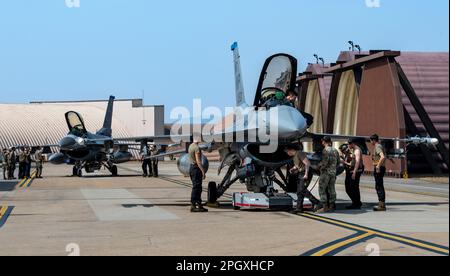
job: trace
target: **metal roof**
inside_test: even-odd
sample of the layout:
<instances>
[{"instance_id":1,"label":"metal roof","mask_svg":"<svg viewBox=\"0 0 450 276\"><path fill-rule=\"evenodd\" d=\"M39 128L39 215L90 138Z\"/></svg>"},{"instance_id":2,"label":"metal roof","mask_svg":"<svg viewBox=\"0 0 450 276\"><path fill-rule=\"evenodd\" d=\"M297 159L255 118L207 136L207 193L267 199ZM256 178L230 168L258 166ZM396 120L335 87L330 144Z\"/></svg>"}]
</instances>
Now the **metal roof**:
<instances>
[{"instance_id":1,"label":"metal roof","mask_svg":"<svg viewBox=\"0 0 450 276\"><path fill-rule=\"evenodd\" d=\"M448 148L449 144L449 53L402 52L402 55L396 58L414 88L416 93L434 124L436 128L440 133ZM417 114L403 91L403 102L408 112L411 116L418 129L425 135L426 131Z\"/></svg>"},{"instance_id":2,"label":"metal roof","mask_svg":"<svg viewBox=\"0 0 450 276\"><path fill-rule=\"evenodd\" d=\"M94 132L101 129L104 118L105 110L95 106L71 104L49 105L31 104L0 104L0 148L19 145L31 145L56 144L68 133L68 129L64 115L67 111L72 110L78 112L83 116L88 130ZM117 118L113 118L113 135L116 137L129 137L130 133L126 126Z\"/></svg>"}]
</instances>

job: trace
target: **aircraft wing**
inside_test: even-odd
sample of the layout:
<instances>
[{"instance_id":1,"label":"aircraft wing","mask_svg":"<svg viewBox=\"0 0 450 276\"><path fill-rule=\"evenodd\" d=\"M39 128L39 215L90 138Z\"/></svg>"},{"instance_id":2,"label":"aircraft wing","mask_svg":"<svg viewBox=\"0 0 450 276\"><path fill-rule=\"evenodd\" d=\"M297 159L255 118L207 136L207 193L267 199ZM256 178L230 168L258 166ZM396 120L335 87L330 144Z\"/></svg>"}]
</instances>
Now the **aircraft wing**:
<instances>
[{"instance_id":1,"label":"aircraft wing","mask_svg":"<svg viewBox=\"0 0 450 276\"><path fill-rule=\"evenodd\" d=\"M187 149L181 149L179 150L169 151L165 152L145 158L146 159L160 159L158 158L174 155L181 155L187 153ZM199 145L199 148L204 151L209 151L213 150L213 144L202 144L204 145Z\"/></svg>"},{"instance_id":2,"label":"aircraft wing","mask_svg":"<svg viewBox=\"0 0 450 276\"><path fill-rule=\"evenodd\" d=\"M386 148L387 152L392 153L389 155L396 157L403 157L406 152L401 148L401 144L405 144L407 146L413 145L417 146L421 145L432 146L436 146L439 142L437 138L423 137L395 138L380 137L380 141ZM310 142L319 143L323 137L328 136L335 142L346 142L350 139L355 139L356 143L362 150L365 154L369 154L369 151L367 145L370 141L370 136L363 136L341 135L337 134L315 133L307 133L301 140L306 142Z\"/></svg>"},{"instance_id":3,"label":"aircraft wing","mask_svg":"<svg viewBox=\"0 0 450 276\"><path fill-rule=\"evenodd\" d=\"M138 143L147 142L151 143L167 145L178 144L182 142L189 142L193 139L191 135L166 135L164 136L150 136L132 137L114 138L114 141L118 143L118 144L131 143Z\"/></svg>"},{"instance_id":4,"label":"aircraft wing","mask_svg":"<svg viewBox=\"0 0 450 276\"><path fill-rule=\"evenodd\" d=\"M206 143L217 144L230 142L247 143L260 143L259 132L258 134L259 129L247 129L238 130L232 129L221 131L214 132L210 134L202 134L202 140ZM167 145L168 146L173 145L177 145L183 143L191 143L193 140L193 135L168 135L164 136L147 136L137 137L115 138L114 141L119 144L148 142L151 143Z\"/></svg>"},{"instance_id":5,"label":"aircraft wing","mask_svg":"<svg viewBox=\"0 0 450 276\"><path fill-rule=\"evenodd\" d=\"M422 144L431 145L436 145L440 142L435 138L426 137L422 137L400 138L394 138L380 137L380 142L397 142L409 144L414 144L418 145ZM365 141L366 142L370 142L370 136L357 136L347 135L327 134L323 134L307 133L304 139L310 139L310 141L319 140L326 136L330 136L332 140L337 141L347 141L353 138L357 140Z\"/></svg>"}]
</instances>

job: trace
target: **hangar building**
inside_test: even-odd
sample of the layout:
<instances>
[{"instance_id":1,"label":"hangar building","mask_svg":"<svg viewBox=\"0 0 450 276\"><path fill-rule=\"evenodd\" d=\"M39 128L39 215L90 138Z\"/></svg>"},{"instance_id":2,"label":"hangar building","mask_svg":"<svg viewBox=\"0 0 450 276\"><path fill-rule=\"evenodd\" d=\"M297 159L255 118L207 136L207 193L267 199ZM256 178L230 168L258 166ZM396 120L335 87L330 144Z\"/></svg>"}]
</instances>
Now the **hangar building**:
<instances>
[{"instance_id":1,"label":"hangar building","mask_svg":"<svg viewBox=\"0 0 450 276\"><path fill-rule=\"evenodd\" d=\"M311 64L297 79L299 87L299 109L312 114L316 119L310 131L336 134L369 136L374 133L387 137L427 136L438 138L440 142L436 148L421 147L409 149L406 159L397 160L393 159L388 163L389 174L395 176L405 176L409 173L422 174L448 174L449 118L449 53L427 53L387 51L351 52L342 52L335 63L327 65ZM365 163L368 171L372 171L370 157L366 157Z\"/></svg>"}]
</instances>

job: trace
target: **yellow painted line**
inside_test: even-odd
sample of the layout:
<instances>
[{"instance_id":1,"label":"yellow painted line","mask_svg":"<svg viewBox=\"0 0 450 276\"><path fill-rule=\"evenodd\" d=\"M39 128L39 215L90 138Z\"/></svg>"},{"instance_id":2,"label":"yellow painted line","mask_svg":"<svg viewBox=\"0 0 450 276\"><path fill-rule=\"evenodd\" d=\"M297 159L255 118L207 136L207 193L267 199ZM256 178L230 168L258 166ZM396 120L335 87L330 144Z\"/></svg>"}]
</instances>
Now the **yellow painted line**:
<instances>
[{"instance_id":1,"label":"yellow painted line","mask_svg":"<svg viewBox=\"0 0 450 276\"><path fill-rule=\"evenodd\" d=\"M28 179L26 181L22 186L22 188L26 188L28 184L32 181L32 178Z\"/></svg>"},{"instance_id":2,"label":"yellow painted line","mask_svg":"<svg viewBox=\"0 0 450 276\"><path fill-rule=\"evenodd\" d=\"M435 251L443 253L448 255L450 250L441 248L431 245L410 239L396 236L374 230L366 229L368 228L361 227L330 219L313 215L307 214L306 213L301 215L302 216L329 223L336 226L340 226L362 232L368 235L366 236L376 235L380 237L389 239L404 243L410 244L415 246L429 249ZM340 246L345 246L344 244Z\"/></svg>"},{"instance_id":3,"label":"yellow painted line","mask_svg":"<svg viewBox=\"0 0 450 276\"><path fill-rule=\"evenodd\" d=\"M18 187L22 188L26 188L35 177L37 172L35 171L33 171L32 175L31 173L31 178L22 180L19 184Z\"/></svg>"},{"instance_id":4,"label":"yellow painted line","mask_svg":"<svg viewBox=\"0 0 450 276\"><path fill-rule=\"evenodd\" d=\"M372 235L377 233L375 232L367 229L367 228L356 226L341 222L336 221L322 217L320 217L304 213L304 214L300 215L302 216L314 219L319 220L330 223L331 224L344 227L353 229L354 230L372 234Z\"/></svg>"},{"instance_id":5,"label":"yellow painted line","mask_svg":"<svg viewBox=\"0 0 450 276\"><path fill-rule=\"evenodd\" d=\"M323 249L318 252L313 254L312 256L324 256L329 253L333 251L342 247L344 247L352 243L362 240L371 236L373 236L373 234L369 233L364 233L364 234L341 242L333 245L329 247Z\"/></svg>"},{"instance_id":6,"label":"yellow painted line","mask_svg":"<svg viewBox=\"0 0 450 276\"><path fill-rule=\"evenodd\" d=\"M22 180L18 183L16 187L22 187L23 183L27 180L25 179Z\"/></svg>"},{"instance_id":7,"label":"yellow painted line","mask_svg":"<svg viewBox=\"0 0 450 276\"><path fill-rule=\"evenodd\" d=\"M8 208L7 206L1 206L0 211L0 218L5 214Z\"/></svg>"},{"instance_id":8,"label":"yellow painted line","mask_svg":"<svg viewBox=\"0 0 450 276\"><path fill-rule=\"evenodd\" d=\"M376 233L378 236L390 239L395 240L399 242L412 244L419 247L425 248L439 252L441 252L448 255L450 253L449 250L437 247L419 242L412 240L400 237L394 236L388 234L382 233Z\"/></svg>"}]
</instances>

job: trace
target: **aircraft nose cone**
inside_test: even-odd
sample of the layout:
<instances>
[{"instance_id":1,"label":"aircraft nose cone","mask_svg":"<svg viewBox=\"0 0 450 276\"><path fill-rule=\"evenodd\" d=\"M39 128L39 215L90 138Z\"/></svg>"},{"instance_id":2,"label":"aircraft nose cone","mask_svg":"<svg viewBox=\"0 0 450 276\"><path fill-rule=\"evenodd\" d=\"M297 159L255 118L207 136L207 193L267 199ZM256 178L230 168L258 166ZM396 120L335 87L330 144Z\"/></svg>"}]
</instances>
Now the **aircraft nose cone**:
<instances>
[{"instance_id":1,"label":"aircraft nose cone","mask_svg":"<svg viewBox=\"0 0 450 276\"><path fill-rule=\"evenodd\" d=\"M60 142L60 148L63 150L71 150L77 144L74 138L70 137L64 137Z\"/></svg>"},{"instance_id":2,"label":"aircraft nose cone","mask_svg":"<svg viewBox=\"0 0 450 276\"><path fill-rule=\"evenodd\" d=\"M283 138L291 138L299 135L303 133L307 128L306 120L299 111L291 107L281 107L278 112L279 112L278 117L279 118L278 123L278 128L279 136Z\"/></svg>"},{"instance_id":3,"label":"aircraft nose cone","mask_svg":"<svg viewBox=\"0 0 450 276\"><path fill-rule=\"evenodd\" d=\"M57 154L53 154L49 157L49 161L50 163L58 165L64 163L65 155L62 153L55 153Z\"/></svg>"}]
</instances>

